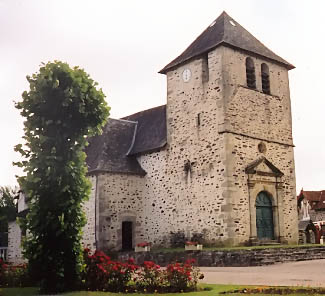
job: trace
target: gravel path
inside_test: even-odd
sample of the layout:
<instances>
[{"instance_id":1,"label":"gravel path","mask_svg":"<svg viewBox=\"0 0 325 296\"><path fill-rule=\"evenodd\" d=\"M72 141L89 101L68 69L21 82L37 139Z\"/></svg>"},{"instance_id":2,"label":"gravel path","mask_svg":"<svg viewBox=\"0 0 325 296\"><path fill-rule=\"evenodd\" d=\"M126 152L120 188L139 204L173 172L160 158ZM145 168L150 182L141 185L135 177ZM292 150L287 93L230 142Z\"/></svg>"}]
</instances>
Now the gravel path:
<instances>
[{"instance_id":1,"label":"gravel path","mask_svg":"<svg viewBox=\"0 0 325 296\"><path fill-rule=\"evenodd\" d=\"M270 265L266 266L248 267L200 267L201 271L204 273L205 277L202 282L214 284L232 284L255 285L287 286L302 286L321 287L325 287L325 259L318 260L294 262Z\"/></svg>"}]
</instances>

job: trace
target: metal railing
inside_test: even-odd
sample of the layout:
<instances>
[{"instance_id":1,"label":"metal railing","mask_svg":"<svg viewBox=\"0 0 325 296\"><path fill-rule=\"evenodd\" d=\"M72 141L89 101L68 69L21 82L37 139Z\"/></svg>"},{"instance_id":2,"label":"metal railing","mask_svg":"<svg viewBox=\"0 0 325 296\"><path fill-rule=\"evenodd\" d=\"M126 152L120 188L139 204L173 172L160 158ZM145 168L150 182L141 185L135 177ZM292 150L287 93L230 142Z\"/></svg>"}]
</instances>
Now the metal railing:
<instances>
[{"instance_id":1,"label":"metal railing","mask_svg":"<svg viewBox=\"0 0 325 296\"><path fill-rule=\"evenodd\" d=\"M5 247L0 247L0 258L4 260L5 261L7 261L7 249L9 248Z\"/></svg>"}]
</instances>

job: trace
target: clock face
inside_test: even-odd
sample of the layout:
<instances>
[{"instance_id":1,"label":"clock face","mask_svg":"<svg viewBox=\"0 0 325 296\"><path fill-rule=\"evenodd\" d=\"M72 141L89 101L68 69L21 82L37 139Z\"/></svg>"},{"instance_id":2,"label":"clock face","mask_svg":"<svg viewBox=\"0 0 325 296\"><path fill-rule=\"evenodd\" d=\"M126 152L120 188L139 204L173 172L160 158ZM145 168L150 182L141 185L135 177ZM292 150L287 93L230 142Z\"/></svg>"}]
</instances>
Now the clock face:
<instances>
[{"instance_id":1,"label":"clock face","mask_svg":"<svg viewBox=\"0 0 325 296\"><path fill-rule=\"evenodd\" d=\"M182 75L183 79L184 82L188 82L189 81L191 77L191 73L190 68L189 70L188 68L184 70Z\"/></svg>"}]
</instances>

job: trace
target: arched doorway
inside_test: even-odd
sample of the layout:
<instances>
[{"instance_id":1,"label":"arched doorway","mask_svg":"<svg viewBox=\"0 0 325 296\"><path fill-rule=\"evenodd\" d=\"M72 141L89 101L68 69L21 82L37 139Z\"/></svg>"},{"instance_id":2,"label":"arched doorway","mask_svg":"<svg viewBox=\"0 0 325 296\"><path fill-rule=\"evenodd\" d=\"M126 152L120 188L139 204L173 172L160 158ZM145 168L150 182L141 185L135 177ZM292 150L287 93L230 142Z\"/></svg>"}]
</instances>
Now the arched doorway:
<instances>
[{"instance_id":1,"label":"arched doorway","mask_svg":"<svg viewBox=\"0 0 325 296\"><path fill-rule=\"evenodd\" d=\"M258 239L263 239L267 240L270 239L270 240L274 239L274 231L273 214L272 201L268 194L264 191L261 191L257 196L255 206L256 204L256 223L257 235Z\"/></svg>"},{"instance_id":2,"label":"arched doorway","mask_svg":"<svg viewBox=\"0 0 325 296\"><path fill-rule=\"evenodd\" d=\"M127 250L132 250L133 232L133 223L130 221L123 221L122 224L122 250L126 251Z\"/></svg>"}]
</instances>

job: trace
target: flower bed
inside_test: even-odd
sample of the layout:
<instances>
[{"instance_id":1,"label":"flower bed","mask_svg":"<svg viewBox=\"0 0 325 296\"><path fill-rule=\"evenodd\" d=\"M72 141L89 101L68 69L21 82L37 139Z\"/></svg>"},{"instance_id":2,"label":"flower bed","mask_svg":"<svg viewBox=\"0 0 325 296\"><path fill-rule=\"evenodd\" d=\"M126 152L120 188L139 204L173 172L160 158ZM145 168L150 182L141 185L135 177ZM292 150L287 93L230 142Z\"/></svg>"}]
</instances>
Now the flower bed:
<instances>
[{"instance_id":1,"label":"flower bed","mask_svg":"<svg viewBox=\"0 0 325 296\"><path fill-rule=\"evenodd\" d=\"M150 251L151 244L147 242L141 242L143 243L138 243L135 248L135 252L146 252Z\"/></svg>"},{"instance_id":2,"label":"flower bed","mask_svg":"<svg viewBox=\"0 0 325 296\"><path fill-rule=\"evenodd\" d=\"M92 254L87 248L84 253L84 257L86 266L83 276L83 284L86 289L96 291L129 292L134 292L138 291L147 292L169 292L194 291L197 286L198 280L203 277L198 268L193 266L195 260L189 260L185 263L177 263L169 264L165 270L158 265L151 261L146 261L140 266L135 264L133 259L129 259L128 262L124 263L112 260L102 252L98 251Z\"/></svg>"},{"instance_id":3,"label":"flower bed","mask_svg":"<svg viewBox=\"0 0 325 296\"><path fill-rule=\"evenodd\" d=\"M203 249L203 245L198 243L199 242L187 241L185 244L185 250L188 251L197 250L201 250Z\"/></svg>"},{"instance_id":4,"label":"flower bed","mask_svg":"<svg viewBox=\"0 0 325 296\"><path fill-rule=\"evenodd\" d=\"M0 286L5 287L22 287L32 285L32 282L28 274L27 269L27 264L15 265L6 264L0 257Z\"/></svg>"}]
</instances>

